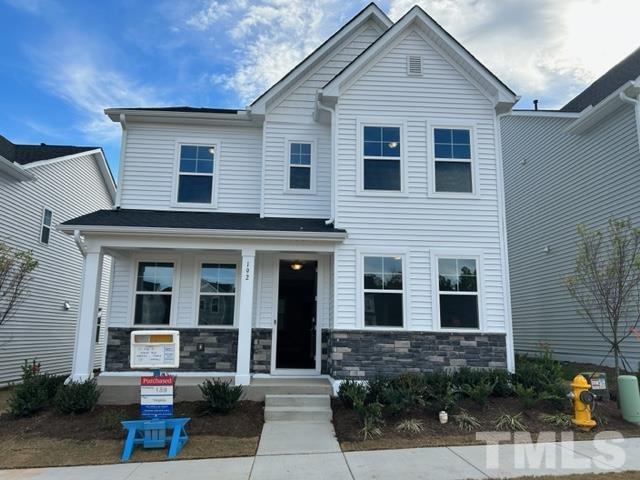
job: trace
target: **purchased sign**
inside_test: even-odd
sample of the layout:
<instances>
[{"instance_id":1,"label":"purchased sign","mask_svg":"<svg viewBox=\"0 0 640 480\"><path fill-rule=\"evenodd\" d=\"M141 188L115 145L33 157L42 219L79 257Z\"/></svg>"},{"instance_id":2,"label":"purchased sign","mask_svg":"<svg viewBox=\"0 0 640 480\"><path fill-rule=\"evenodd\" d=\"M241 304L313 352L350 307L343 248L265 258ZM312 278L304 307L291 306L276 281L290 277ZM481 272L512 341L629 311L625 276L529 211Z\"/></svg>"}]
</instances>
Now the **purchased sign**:
<instances>
[{"instance_id":1,"label":"purchased sign","mask_svg":"<svg viewBox=\"0 0 640 480\"><path fill-rule=\"evenodd\" d=\"M141 378L140 382L141 390L141 408L140 410L141 416L151 418L167 418L173 416L173 402L174 378L170 376L147 376Z\"/></svg>"}]
</instances>

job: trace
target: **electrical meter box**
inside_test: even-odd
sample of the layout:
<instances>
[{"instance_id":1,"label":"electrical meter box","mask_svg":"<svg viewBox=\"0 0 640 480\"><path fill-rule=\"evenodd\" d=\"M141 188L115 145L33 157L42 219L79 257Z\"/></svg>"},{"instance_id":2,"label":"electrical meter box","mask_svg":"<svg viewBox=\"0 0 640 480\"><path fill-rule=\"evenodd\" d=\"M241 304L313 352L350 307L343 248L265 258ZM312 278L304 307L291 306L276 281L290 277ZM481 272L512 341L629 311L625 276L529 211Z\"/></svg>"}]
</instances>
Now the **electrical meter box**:
<instances>
[{"instance_id":1,"label":"electrical meter box","mask_svg":"<svg viewBox=\"0 0 640 480\"><path fill-rule=\"evenodd\" d=\"M166 368L175 368L179 367L179 351L180 346L179 331L173 330L140 330L131 332L130 347L130 366L132 369L139 368L151 368L155 369Z\"/></svg>"}]
</instances>

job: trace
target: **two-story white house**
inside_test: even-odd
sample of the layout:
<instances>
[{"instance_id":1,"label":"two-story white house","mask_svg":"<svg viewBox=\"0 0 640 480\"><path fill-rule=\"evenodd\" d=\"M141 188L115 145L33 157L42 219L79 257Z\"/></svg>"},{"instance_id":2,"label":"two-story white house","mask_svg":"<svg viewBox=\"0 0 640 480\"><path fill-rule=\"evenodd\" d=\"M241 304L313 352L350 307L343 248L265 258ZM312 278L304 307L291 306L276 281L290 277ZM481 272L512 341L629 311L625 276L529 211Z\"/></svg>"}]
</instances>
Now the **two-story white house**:
<instances>
[{"instance_id":1,"label":"two-story white house","mask_svg":"<svg viewBox=\"0 0 640 480\"><path fill-rule=\"evenodd\" d=\"M394 24L375 4L370 4L245 110L179 107L107 109L106 114L123 128L118 197L115 206L61 223L60 230L83 239L86 249L82 313L80 317L73 378L82 380L90 375L101 256L108 254L114 259L104 377L140 375L129 367L130 333L138 329L180 330L180 375L234 377L237 384L250 384L253 376L318 376L334 380L466 366L513 369L506 235L498 115L511 109L518 97L418 6Z\"/></svg>"}]
</instances>

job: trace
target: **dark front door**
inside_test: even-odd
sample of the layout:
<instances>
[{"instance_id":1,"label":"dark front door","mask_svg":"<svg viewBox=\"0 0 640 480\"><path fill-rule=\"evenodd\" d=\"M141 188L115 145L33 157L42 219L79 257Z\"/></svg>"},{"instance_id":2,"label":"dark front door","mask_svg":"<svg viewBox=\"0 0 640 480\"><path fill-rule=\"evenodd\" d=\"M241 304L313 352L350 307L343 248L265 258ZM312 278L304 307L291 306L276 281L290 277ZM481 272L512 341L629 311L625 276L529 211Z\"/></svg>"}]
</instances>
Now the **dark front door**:
<instances>
[{"instance_id":1,"label":"dark front door","mask_svg":"<svg viewBox=\"0 0 640 480\"><path fill-rule=\"evenodd\" d=\"M303 261L281 260L279 264L279 274L276 352L276 369L315 369L316 331L316 277L317 261Z\"/></svg>"}]
</instances>

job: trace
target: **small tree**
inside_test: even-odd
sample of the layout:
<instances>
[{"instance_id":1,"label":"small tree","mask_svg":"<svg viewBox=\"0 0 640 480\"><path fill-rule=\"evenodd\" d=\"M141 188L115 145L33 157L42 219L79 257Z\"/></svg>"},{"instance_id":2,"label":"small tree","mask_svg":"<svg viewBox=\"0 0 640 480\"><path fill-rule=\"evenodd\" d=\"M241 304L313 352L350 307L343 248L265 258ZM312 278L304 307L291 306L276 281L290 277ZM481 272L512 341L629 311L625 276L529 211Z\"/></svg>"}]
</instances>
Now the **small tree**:
<instances>
[{"instance_id":1,"label":"small tree","mask_svg":"<svg viewBox=\"0 0 640 480\"><path fill-rule=\"evenodd\" d=\"M604 234L598 230L589 230L584 225L577 226L580 237L575 274L566 278L566 285L571 295L579 305L578 311L610 345L609 353L613 352L615 361L615 376L619 376L621 359L629 367L621 352L621 343L633 334L640 321L640 229L634 229L630 221L613 219L609 221L607 230Z\"/></svg>"},{"instance_id":2,"label":"small tree","mask_svg":"<svg viewBox=\"0 0 640 480\"><path fill-rule=\"evenodd\" d=\"M4 243L0 241L0 326L8 321L15 313L17 307L24 300L28 294L27 285L32 276L30 275L37 266L38 262L35 260L31 251L15 249L10 247Z\"/></svg>"}]
</instances>

